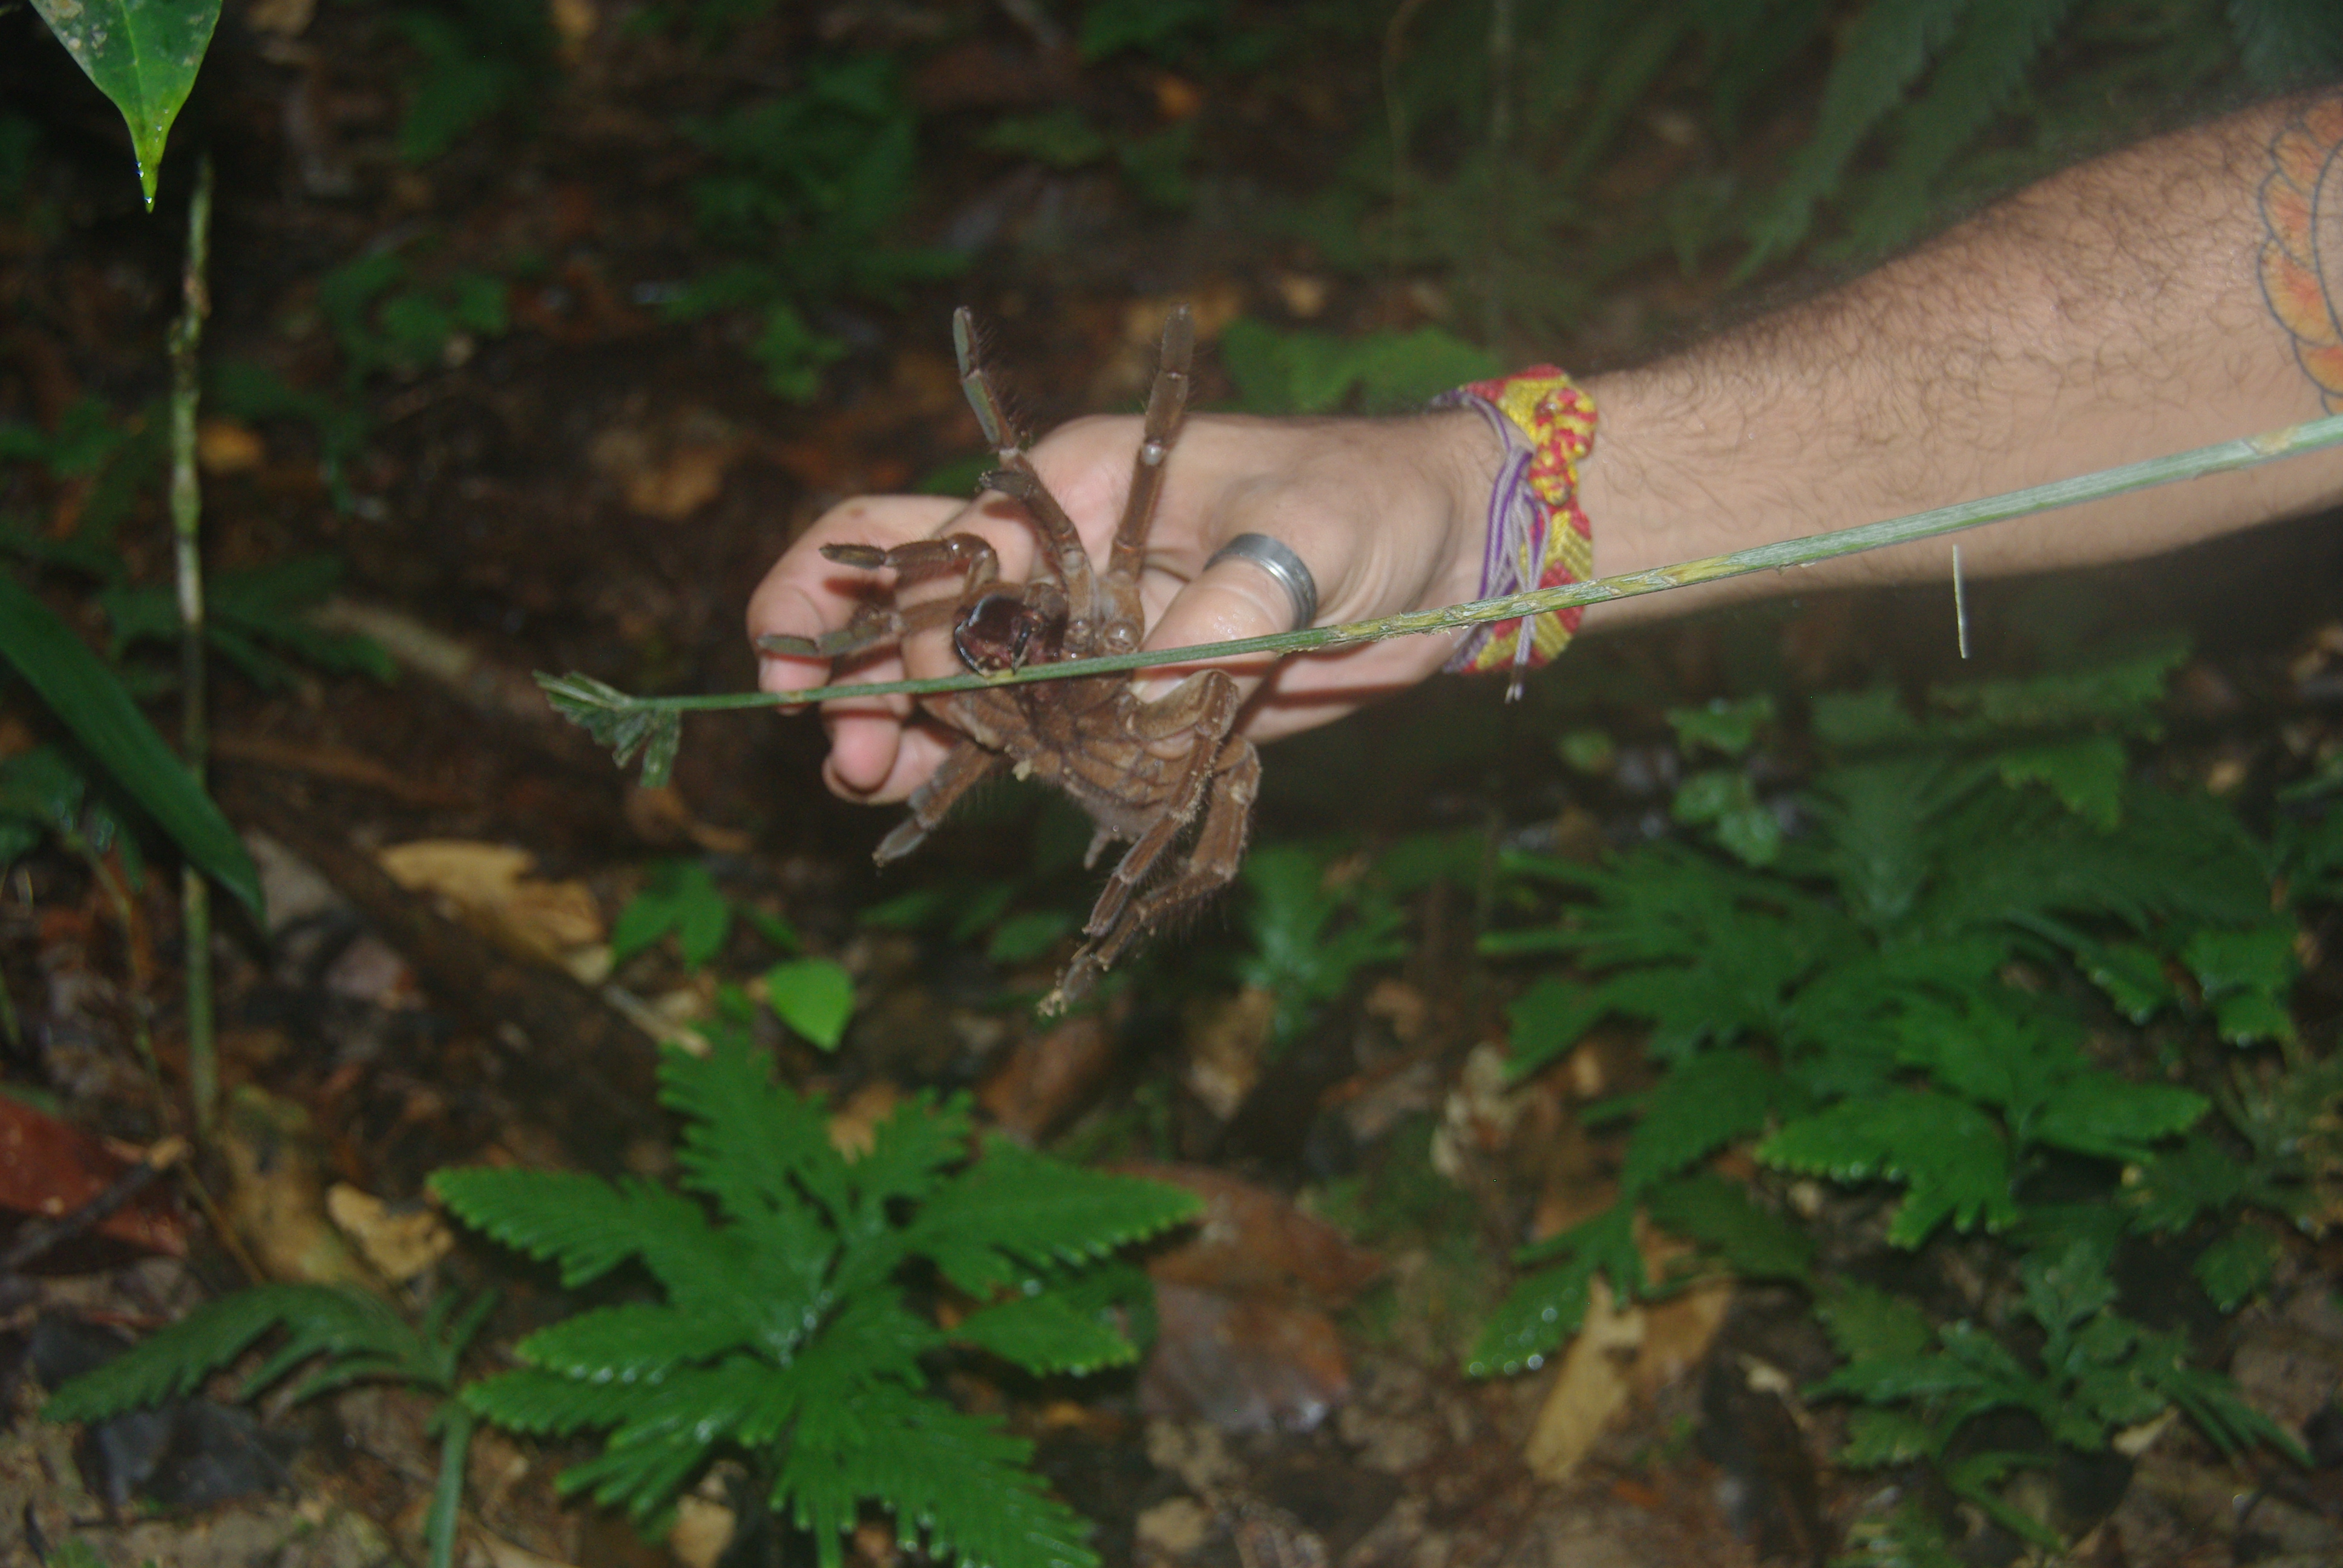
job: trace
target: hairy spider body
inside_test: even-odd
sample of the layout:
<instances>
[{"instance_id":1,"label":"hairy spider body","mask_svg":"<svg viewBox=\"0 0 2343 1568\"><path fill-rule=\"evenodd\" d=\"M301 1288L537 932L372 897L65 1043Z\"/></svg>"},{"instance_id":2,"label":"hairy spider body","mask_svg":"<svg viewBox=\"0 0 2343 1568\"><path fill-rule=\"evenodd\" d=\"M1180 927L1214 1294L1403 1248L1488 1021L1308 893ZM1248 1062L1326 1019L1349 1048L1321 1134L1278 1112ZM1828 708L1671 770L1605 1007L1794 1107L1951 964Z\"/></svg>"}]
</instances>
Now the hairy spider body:
<instances>
[{"instance_id":1,"label":"hairy spider body","mask_svg":"<svg viewBox=\"0 0 2343 1568\"><path fill-rule=\"evenodd\" d=\"M925 710L964 737L910 800L910 814L876 849L880 865L910 854L973 787L1004 768L1061 789L1087 813L1096 829L1085 865L1094 865L1108 844L1130 844L1104 887L1047 1010L1078 1000L1136 940L1229 883L1241 864L1261 764L1252 743L1231 733L1240 706L1237 686L1226 672L1207 668L1149 702L1121 675L1032 683L921 698ZM1093 564L1071 518L1034 470L976 353L969 312L958 311L953 321L963 388L1001 463L980 485L1019 501L1041 539L1040 571L1025 585L1001 584L992 547L973 534L954 534L894 547L827 545L827 558L860 569L893 568L900 588L959 572L960 595L902 606L891 598L868 602L845 627L819 639L769 638L778 650L838 658L888 646L949 621L955 650L968 668L985 673L1138 648L1144 628L1138 581L1165 463L1184 416L1193 339L1192 317L1183 306L1169 316L1128 497L1103 570Z\"/></svg>"}]
</instances>

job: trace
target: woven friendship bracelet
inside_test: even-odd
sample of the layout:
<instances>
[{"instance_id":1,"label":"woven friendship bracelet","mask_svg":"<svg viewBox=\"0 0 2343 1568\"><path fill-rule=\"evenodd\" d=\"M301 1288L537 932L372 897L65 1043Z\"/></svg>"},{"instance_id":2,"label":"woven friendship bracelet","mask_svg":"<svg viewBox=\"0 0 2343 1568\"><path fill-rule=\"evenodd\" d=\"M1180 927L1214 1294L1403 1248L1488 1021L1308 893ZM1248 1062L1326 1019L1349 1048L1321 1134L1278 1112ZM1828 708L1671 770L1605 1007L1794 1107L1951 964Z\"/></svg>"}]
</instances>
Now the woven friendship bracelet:
<instances>
[{"instance_id":1,"label":"woven friendship bracelet","mask_svg":"<svg viewBox=\"0 0 2343 1568\"><path fill-rule=\"evenodd\" d=\"M1597 415L1592 399L1555 367L1539 366L1494 380L1470 384L1434 399L1433 407L1473 407L1481 411L1506 447L1490 501L1481 594L1485 598L1585 580L1592 573L1591 525L1577 498L1579 463L1592 449ZM1574 608L1476 628L1444 668L1453 672L1512 671L1507 699L1519 698L1525 671L1550 661L1571 640L1583 611Z\"/></svg>"}]
</instances>

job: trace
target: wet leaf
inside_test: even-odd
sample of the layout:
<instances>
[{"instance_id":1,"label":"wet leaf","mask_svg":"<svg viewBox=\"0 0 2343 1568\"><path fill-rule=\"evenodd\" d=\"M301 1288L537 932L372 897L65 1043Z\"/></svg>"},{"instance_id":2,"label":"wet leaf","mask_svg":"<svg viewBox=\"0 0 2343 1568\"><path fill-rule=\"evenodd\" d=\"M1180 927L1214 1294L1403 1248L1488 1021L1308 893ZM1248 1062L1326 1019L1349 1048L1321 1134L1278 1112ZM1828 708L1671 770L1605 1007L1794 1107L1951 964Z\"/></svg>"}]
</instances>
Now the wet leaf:
<instances>
[{"instance_id":1,"label":"wet leaf","mask_svg":"<svg viewBox=\"0 0 2343 1568\"><path fill-rule=\"evenodd\" d=\"M146 203L151 210L168 133L191 89L219 16L220 0L33 0L34 6L80 66L121 112L131 136Z\"/></svg>"},{"instance_id":2,"label":"wet leaf","mask_svg":"<svg viewBox=\"0 0 2343 1568\"><path fill-rule=\"evenodd\" d=\"M119 679L46 605L5 575L0 575L0 655L18 670L75 738L197 867L236 898L257 920L265 920L257 872L241 840L193 776L139 711Z\"/></svg>"}]
</instances>

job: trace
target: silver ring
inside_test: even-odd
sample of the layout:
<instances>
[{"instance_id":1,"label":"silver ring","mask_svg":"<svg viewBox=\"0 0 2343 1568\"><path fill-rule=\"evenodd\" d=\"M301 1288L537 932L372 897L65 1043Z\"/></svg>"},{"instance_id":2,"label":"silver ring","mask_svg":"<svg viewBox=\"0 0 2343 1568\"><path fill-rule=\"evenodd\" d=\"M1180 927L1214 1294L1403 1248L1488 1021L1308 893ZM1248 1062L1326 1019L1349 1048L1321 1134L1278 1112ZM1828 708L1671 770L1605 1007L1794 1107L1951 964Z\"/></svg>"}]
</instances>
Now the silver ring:
<instances>
[{"instance_id":1,"label":"silver ring","mask_svg":"<svg viewBox=\"0 0 2343 1568\"><path fill-rule=\"evenodd\" d=\"M1255 564L1279 583L1292 601L1295 613L1294 630L1313 625L1318 607L1317 587L1308 567L1291 548L1276 538L1260 533L1245 533L1233 538L1204 563L1207 571L1225 558L1242 558Z\"/></svg>"}]
</instances>

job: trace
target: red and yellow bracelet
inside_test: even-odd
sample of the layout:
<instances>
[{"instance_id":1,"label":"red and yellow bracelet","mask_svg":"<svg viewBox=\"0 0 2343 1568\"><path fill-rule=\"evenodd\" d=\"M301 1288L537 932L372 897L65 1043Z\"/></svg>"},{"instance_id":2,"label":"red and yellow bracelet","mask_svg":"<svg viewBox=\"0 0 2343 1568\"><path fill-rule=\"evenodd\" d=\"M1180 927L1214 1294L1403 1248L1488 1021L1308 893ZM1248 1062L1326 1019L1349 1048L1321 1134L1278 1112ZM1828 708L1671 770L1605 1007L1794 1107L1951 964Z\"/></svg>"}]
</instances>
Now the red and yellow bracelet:
<instances>
[{"instance_id":1,"label":"red and yellow bracelet","mask_svg":"<svg viewBox=\"0 0 2343 1568\"><path fill-rule=\"evenodd\" d=\"M1472 406L1481 411L1506 446L1490 501L1481 596L1486 598L1585 580L1592 573L1591 525L1578 499L1578 464L1591 452L1597 418L1593 400L1558 368L1539 365L1498 379L1466 385L1435 400L1434 407ZM1548 662L1568 644L1583 613L1576 608L1475 628L1444 668L1453 672L1512 671L1507 699L1518 698L1525 671Z\"/></svg>"}]
</instances>

